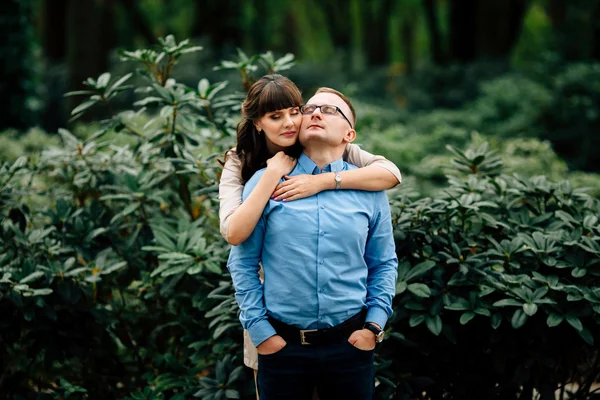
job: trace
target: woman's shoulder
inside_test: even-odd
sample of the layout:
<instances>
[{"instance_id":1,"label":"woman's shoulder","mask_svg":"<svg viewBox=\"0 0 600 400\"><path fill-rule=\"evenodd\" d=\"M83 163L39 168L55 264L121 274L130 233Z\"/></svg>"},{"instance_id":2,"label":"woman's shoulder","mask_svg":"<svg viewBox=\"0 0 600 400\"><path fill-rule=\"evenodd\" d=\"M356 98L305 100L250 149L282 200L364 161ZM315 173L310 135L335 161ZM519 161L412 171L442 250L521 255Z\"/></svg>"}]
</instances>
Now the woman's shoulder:
<instances>
[{"instance_id":1,"label":"woman's shoulder","mask_svg":"<svg viewBox=\"0 0 600 400\"><path fill-rule=\"evenodd\" d=\"M225 153L225 165L229 164L228 163L236 165L239 165L241 162L236 149L235 147L230 149Z\"/></svg>"}]
</instances>

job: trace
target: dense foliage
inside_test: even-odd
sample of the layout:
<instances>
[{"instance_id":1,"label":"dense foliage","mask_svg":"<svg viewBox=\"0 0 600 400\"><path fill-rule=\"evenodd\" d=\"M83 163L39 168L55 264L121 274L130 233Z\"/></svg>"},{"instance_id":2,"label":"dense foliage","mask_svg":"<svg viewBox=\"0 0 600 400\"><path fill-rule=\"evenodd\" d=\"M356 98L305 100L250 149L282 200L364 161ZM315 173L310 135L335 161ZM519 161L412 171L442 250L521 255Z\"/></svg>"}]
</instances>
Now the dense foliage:
<instances>
[{"instance_id":1,"label":"dense foliage","mask_svg":"<svg viewBox=\"0 0 600 400\"><path fill-rule=\"evenodd\" d=\"M239 94L223 94L227 82L210 83L203 78L193 90L169 78L180 56L199 50L185 41L178 43L170 36L162 40L159 48L122 53L123 59L139 65L137 86L130 85L133 73L114 79L107 73L86 82L87 90L68 94L88 97L71 112L75 119L90 108L104 108L108 117L100 122L98 132L82 141L64 129L59 131L63 145L42 151L41 155L3 163L0 175L0 202L2 221L0 233L0 339L0 356L5 362L0 373L0 393L25 399L36 393L42 398L65 398L74 393L87 393L88 398L172 398L207 397L206 392L234 397L252 387L249 380L240 381L240 339L229 339L225 328L215 329L211 320L228 281L224 268L228 247L219 234L216 195L219 167L217 157L232 141L241 98ZM276 61L269 53L249 59L241 53L239 62L223 66L239 68L248 76L261 65L262 73L288 68L291 57ZM110 104L114 96L133 91L141 94L134 109L115 113ZM102 138L114 131L133 137L133 144L119 146Z\"/></svg>"},{"instance_id":2,"label":"dense foliage","mask_svg":"<svg viewBox=\"0 0 600 400\"><path fill-rule=\"evenodd\" d=\"M200 49L167 36L157 48L122 53L122 59L139 67L136 73L117 78L107 74L87 81L87 90L70 94L86 96L73 111L74 118L91 109L107 117L95 124L97 131L83 139L66 130L60 130L61 145L2 163L0 173L0 335L0 392L8 398L183 399L195 396L204 399L253 397L252 373L241 365L242 336L231 284L225 265L229 247L219 235L216 191L219 171L218 157L232 143L242 93L227 89L228 82L199 81L193 89L174 80L172 74L181 57ZM597 345L600 297L600 241L598 201L566 182L554 183L544 177L527 178L506 174L499 158L482 146L464 153L452 147L454 171L443 192L434 198L420 198L404 188L391 195L397 247L400 262L395 311L388 328L388 339L377 351L377 392L380 398L511 398L533 399L535 391L545 396L557 389L585 398L599 373ZM256 75L290 68L292 55L276 60L270 53L249 57L240 52L238 60L223 62L220 67L240 71L246 88ZM130 96L134 107L115 112L112 101Z\"/></svg>"},{"instance_id":3,"label":"dense foliage","mask_svg":"<svg viewBox=\"0 0 600 400\"><path fill-rule=\"evenodd\" d=\"M381 350L381 374L390 379L388 393L396 393L396 398L495 399L532 399L535 392L550 400L558 390L569 398L588 398L592 384L600 378L600 356L595 345L600 333L600 257L599 202L566 181L554 183L541 176L530 178L502 175L502 161L484 146L464 152L450 148L455 156L453 167L462 174L451 176L447 190L438 197L413 200L401 196L393 202L397 210L395 227L397 250L400 262L394 315L390 323L391 339Z\"/></svg>"}]
</instances>

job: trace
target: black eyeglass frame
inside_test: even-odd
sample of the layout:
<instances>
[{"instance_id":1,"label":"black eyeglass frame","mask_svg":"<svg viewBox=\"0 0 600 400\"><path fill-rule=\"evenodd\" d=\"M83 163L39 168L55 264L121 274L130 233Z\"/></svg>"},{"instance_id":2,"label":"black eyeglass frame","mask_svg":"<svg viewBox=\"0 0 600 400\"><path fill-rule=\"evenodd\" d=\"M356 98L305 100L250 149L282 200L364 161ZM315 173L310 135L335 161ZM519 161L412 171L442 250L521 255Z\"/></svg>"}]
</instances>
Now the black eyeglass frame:
<instances>
[{"instance_id":1,"label":"black eyeglass frame","mask_svg":"<svg viewBox=\"0 0 600 400\"><path fill-rule=\"evenodd\" d=\"M334 107L338 113L339 112L342 116L349 124L352 129L353 129L352 123L350 121L345 115L340 108L334 105L330 105L324 104L326 105L322 105L306 104L308 105L303 105L300 107L300 111L302 114L311 115L317 109L321 109L321 112L325 115L333 115L335 114L323 113L321 107ZM306 106L310 106L315 107L315 108L316 109L309 113L304 112Z\"/></svg>"}]
</instances>

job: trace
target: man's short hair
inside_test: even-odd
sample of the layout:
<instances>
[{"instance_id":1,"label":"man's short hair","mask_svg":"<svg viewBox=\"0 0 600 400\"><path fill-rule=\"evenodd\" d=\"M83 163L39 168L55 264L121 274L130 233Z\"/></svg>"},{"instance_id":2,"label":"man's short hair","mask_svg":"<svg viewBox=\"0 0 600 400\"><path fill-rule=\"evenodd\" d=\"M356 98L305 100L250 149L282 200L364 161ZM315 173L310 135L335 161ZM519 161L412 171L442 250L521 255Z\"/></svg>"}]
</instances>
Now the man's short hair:
<instances>
[{"instance_id":1,"label":"man's short hair","mask_svg":"<svg viewBox=\"0 0 600 400\"><path fill-rule=\"evenodd\" d=\"M354 108L351 102L345 95L338 91L334 89L326 87L320 87L315 93L315 95L319 93L331 93L336 95L342 99L348 106L349 107L352 114L353 124L353 126L356 126L356 113Z\"/></svg>"}]
</instances>

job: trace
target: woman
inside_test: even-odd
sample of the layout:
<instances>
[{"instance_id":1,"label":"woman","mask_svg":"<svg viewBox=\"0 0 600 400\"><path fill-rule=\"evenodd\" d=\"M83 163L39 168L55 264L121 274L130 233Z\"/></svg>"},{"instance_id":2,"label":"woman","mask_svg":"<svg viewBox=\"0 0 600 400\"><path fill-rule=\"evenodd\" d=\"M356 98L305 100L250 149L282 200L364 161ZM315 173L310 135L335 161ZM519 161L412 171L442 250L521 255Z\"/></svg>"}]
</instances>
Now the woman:
<instances>
[{"instance_id":1,"label":"woman","mask_svg":"<svg viewBox=\"0 0 600 400\"><path fill-rule=\"evenodd\" d=\"M287 78L276 74L263 76L250 89L242 107L242 119L237 129L237 146L226 154L224 165L219 187L221 233L230 244L237 245L247 239L254 229L265 207L270 199L277 201L291 201L311 196L324 190L335 189L336 185L333 172L316 175L299 175L291 177L286 176L294 167L302 149L297 140L302 119L300 111L302 100L300 90ZM362 168L341 172L342 182L341 189L350 189L374 191L390 189L401 182L400 170L392 163L381 156L374 156L360 149L357 145L349 144L344 155L345 161ZM245 332L244 363L256 371L258 367L257 352ZM266 171L248 198L242 203L243 184L258 170L265 167Z\"/></svg>"}]
</instances>

